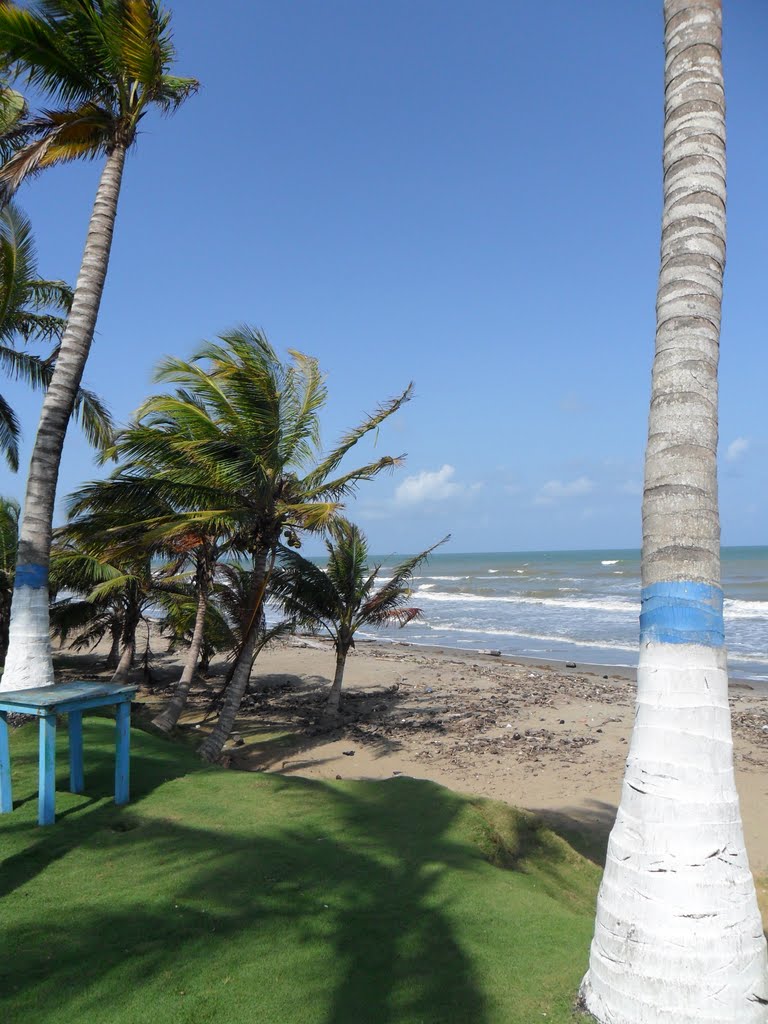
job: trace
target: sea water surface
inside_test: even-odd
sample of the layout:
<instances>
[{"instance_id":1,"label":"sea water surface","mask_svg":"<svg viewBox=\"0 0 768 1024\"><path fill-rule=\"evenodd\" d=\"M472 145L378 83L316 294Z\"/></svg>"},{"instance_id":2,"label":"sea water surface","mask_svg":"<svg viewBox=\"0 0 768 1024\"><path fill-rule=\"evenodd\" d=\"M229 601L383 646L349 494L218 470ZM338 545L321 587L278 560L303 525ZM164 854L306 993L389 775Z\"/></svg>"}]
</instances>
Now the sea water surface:
<instances>
[{"instance_id":1,"label":"sea water surface","mask_svg":"<svg viewBox=\"0 0 768 1024\"><path fill-rule=\"evenodd\" d=\"M461 554L437 553L416 574L410 603L422 609L422 617L406 627L363 632L359 636L475 650L488 650L550 661L573 661L583 664L635 666L637 662L640 589L640 552L635 550L577 551ZM768 547L741 547L722 550L722 578L725 595L725 623L731 676L768 682ZM395 558L381 560L380 580L390 577Z\"/></svg>"}]
</instances>

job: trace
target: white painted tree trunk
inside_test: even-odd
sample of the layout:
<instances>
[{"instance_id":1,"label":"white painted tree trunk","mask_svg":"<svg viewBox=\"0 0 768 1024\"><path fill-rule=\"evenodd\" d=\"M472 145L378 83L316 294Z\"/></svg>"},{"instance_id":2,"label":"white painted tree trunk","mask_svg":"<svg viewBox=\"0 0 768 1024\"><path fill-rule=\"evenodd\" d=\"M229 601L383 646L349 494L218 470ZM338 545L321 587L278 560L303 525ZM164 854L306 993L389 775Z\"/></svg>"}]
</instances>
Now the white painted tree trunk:
<instances>
[{"instance_id":1,"label":"white painted tree trunk","mask_svg":"<svg viewBox=\"0 0 768 1024\"><path fill-rule=\"evenodd\" d=\"M45 395L30 465L20 537L9 633L9 645L0 690L13 690L53 684L54 678L49 632L48 579L53 514L60 461L66 432L93 338L108 264L125 158L125 146L117 146L107 157L96 195L73 301L50 386Z\"/></svg>"},{"instance_id":2,"label":"white painted tree trunk","mask_svg":"<svg viewBox=\"0 0 768 1024\"><path fill-rule=\"evenodd\" d=\"M587 1007L601 1024L763 1024L768 1016L765 941L745 849L734 778L725 650L721 648L648 642L639 671L637 715L617 819L611 835L600 896L589 970L582 989Z\"/></svg>"},{"instance_id":3,"label":"white painted tree trunk","mask_svg":"<svg viewBox=\"0 0 768 1024\"><path fill-rule=\"evenodd\" d=\"M725 258L725 139L720 0L665 0L666 89L662 250L657 307L657 331L643 505L643 584L637 714L617 818L609 844L588 971L582 986L583 1003L601 1024L768 1024L768 964L762 925L747 859L734 776L720 584L716 460L717 436L717 374L722 281Z\"/></svg>"}]
</instances>

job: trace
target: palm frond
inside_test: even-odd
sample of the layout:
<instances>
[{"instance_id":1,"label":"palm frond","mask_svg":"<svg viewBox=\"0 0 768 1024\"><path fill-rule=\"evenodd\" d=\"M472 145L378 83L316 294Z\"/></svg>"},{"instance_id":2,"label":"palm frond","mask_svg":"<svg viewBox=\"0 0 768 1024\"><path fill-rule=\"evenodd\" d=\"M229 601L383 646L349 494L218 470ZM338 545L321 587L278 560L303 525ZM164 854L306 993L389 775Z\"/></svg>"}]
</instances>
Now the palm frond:
<instances>
[{"instance_id":1,"label":"palm frond","mask_svg":"<svg viewBox=\"0 0 768 1024\"><path fill-rule=\"evenodd\" d=\"M5 578L6 585L10 588L10 578L15 568L18 546L18 537L20 517L21 513L19 504L15 499L0 497L0 575Z\"/></svg>"},{"instance_id":2,"label":"palm frond","mask_svg":"<svg viewBox=\"0 0 768 1024\"><path fill-rule=\"evenodd\" d=\"M74 416L81 426L88 442L97 448L102 449L110 446L114 439L114 425L111 414L101 398L88 389L80 388L75 399ZM35 390L45 390L49 385L53 375L56 351L46 359L0 344L0 366L15 379L24 381Z\"/></svg>"},{"instance_id":3,"label":"palm frond","mask_svg":"<svg viewBox=\"0 0 768 1024\"><path fill-rule=\"evenodd\" d=\"M404 607L400 606L386 609L378 609L370 612L366 618L366 624L387 626L385 625L396 625L402 628L416 619L421 617L423 613L421 608L413 607Z\"/></svg>"},{"instance_id":4,"label":"palm frond","mask_svg":"<svg viewBox=\"0 0 768 1024\"><path fill-rule=\"evenodd\" d=\"M23 95L12 88L0 86L0 139L8 134L23 118L27 111L27 104Z\"/></svg>"},{"instance_id":5,"label":"palm frond","mask_svg":"<svg viewBox=\"0 0 768 1024\"><path fill-rule=\"evenodd\" d=\"M49 586L53 592L64 590L90 594L94 587L103 583L122 579L125 575L119 568L92 554L79 550L54 548L51 557L49 577Z\"/></svg>"},{"instance_id":6,"label":"palm frond","mask_svg":"<svg viewBox=\"0 0 768 1024\"><path fill-rule=\"evenodd\" d=\"M305 498L312 500L319 500L332 498L338 500L353 493L359 483L373 479L380 473L384 471L393 471L404 463L405 455L398 456L386 456L332 480L320 479L313 488L308 482L309 478L305 478L303 482Z\"/></svg>"},{"instance_id":7,"label":"palm frond","mask_svg":"<svg viewBox=\"0 0 768 1024\"><path fill-rule=\"evenodd\" d=\"M73 290L66 282L58 281L35 280L29 282L30 295L36 308L50 309L54 308L69 314L73 298Z\"/></svg>"},{"instance_id":8,"label":"palm frond","mask_svg":"<svg viewBox=\"0 0 768 1024\"><path fill-rule=\"evenodd\" d=\"M335 449L330 453L326 457L304 481L308 491L312 491L320 486L325 479L337 469L344 457L365 435L374 430L383 422L410 400L413 394L414 386L411 382L402 394L380 405L373 414L365 418L360 425L343 437Z\"/></svg>"},{"instance_id":9,"label":"palm frond","mask_svg":"<svg viewBox=\"0 0 768 1024\"><path fill-rule=\"evenodd\" d=\"M15 413L5 398L0 394L0 453L5 459L10 469L14 472L18 471L19 461L19 453L18 444L20 436L20 425Z\"/></svg>"},{"instance_id":10,"label":"palm frond","mask_svg":"<svg viewBox=\"0 0 768 1024\"><path fill-rule=\"evenodd\" d=\"M409 586L410 581L416 568L423 564L436 549L450 540L450 533L427 549L403 561L395 566L391 577L366 604L362 610L367 617L389 612L399 605L410 593Z\"/></svg>"},{"instance_id":11,"label":"palm frond","mask_svg":"<svg viewBox=\"0 0 768 1024\"><path fill-rule=\"evenodd\" d=\"M89 444L100 450L108 449L114 441L115 427L111 413L102 399L92 391L81 387L78 391L75 401L74 414L76 420L80 425Z\"/></svg>"},{"instance_id":12,"label":"palm frond","mask_svg":"<svg viewBox=\"0 0 768 1024\"><path fill-rule=\"evenodd\" d=\"M77 51L77 41L60 31L60 23L72 16L72 10L57 12L58 16L52 14L49 4L39 5L40 13L7 1L0 8L0 49L9 65L32 86L44 93L53 95L63 102L69 104L86 101L94 92L94 72L87 69L87 62Z\"/></svg>"}]
</instances>

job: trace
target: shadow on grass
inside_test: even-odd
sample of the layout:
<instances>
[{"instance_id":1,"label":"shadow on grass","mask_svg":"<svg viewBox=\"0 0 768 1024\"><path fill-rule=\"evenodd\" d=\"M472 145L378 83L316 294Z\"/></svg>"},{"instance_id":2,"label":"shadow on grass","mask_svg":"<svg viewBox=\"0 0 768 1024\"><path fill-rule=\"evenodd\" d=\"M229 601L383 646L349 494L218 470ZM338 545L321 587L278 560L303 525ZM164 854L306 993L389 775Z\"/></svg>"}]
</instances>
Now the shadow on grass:
<instances>
[{"instance_id":1,"label":"shadow on grass","mask_svg":"<svg viewBox=\"0 0 768 1024\"><path fill-rule=\"evenodd\" d=\"M477 807L432 784L402 778L381 784L349 783L342 786L205 769L182 748L134 731L133 805L118 809L110 802L113 766L109 723L88 723L98 742L86 742L86 797L60 794L63 812L53 828L36 829L28 802L36 744L30 741L13 762L20 772L21 810L0 824L4 850L14 849L0 867L6 943L15 952L0 965L0 989L14 1005L12 1019L134 1021L151 1012L156 1021L208 1022L265 1020L275 1024L440 1024L488 1021L486 998L446 908L462 894L444 884L448 873L458 870L470 877L488 859L515 871L543 850L542 861L552 865L552 887L560 886L558 853L547 847L539 826L521 834L519 848L493 847L506 825L481 815L468 829L461 817Z\"/></svg>"},{"instance_id":2,"label":"shadow on grass","mask_svg":"<svg viewBox=\"0 0 768 1024\"><path fill-rule=\"evenodd\" d=\"M617 813L616 805L596 800L588 800L583 807L571 808L534 810L533 813L540 817L546 824L560 835L576 850L583 856L602 868L605 864L608 841Z\"/></svg>"},{"instance_id":3,"label":"shadow on grass","mask_svg":"<svg viewBox=\"0 0 768 1024\"><path fill-rule=\"evenodd\" d=\"M114 807L114 718L105 714L92 713L84 715L84 794L68 794L68 741L66 728L57 728L56 825L45 827L37 826L38 795L37 789L38 735L37 723L30 723L23 728L25 742L20 750L18 743L12 742L13 814L1 817L4 852L8 850L7 838L15 834L24 835L26 840L18 852L4 857L0 865L0 898L32 880L51 863L68 853L73 845L72 832L62 827L67 818L77 817L76 835L82 834L84 821L91 821L96 828L99 821L112 819L121 809ZM131 760L131 796L134 801L147 795L156 787L168 781L202 769L200 761L170 743L160 740L142 750L142 756ZM99 743L90 745L88 741L94 730L98 731ZM142 734L132 729L133 742Z\"/></svg>"}]
</instances>

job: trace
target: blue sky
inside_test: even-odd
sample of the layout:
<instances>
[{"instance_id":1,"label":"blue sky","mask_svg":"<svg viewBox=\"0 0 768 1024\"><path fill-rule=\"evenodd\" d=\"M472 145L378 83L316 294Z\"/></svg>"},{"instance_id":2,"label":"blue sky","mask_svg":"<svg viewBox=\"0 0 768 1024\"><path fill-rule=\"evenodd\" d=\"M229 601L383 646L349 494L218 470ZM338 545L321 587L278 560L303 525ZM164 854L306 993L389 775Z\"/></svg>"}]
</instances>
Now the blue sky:
<instances>
[{"instance_id":1,"label":"blue sky","mask_svg":"<svg viewBox=\"0 0 768 1024\"><path fill-rule=\"evenodd\" d=\"M451 531L454 551L638 546L640 491L653 341L661 191L662 37L661 2L479 0L270 2L184 0L173 5L180 72L199 77L203 89L172 120L150 119L128 164L110 270L87 380L124 420L149 391L153 364L165 353L189 354L199 340L244 320L262 327L278 349L297 348L319 357L331 390L323 434L329 443L367 411L414 379L417 397L378 436L376 452L409 455L398 474L363 487L350 513L368 531L376 551L414 551ZM765 544L768 506L768 429L764 412L768 362L764 308L768 222L768 143L766 131L768 8L762 0L726 3L726 84L729 122L729 239L721 375L721 507L725 544ZM23 189L19 200L34 222L43 274L75 280L99 167L84 165L51 171ZM60 495L98 474L86 445L72 426L62 468ZM3 383L32 440L40 400ZM3 468L2 491L23 496L23 473L14 479Z\"/></svg>"}]
</instances>

